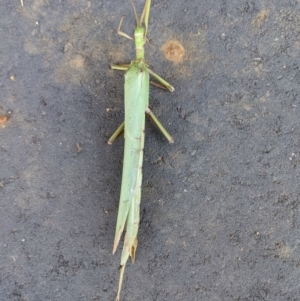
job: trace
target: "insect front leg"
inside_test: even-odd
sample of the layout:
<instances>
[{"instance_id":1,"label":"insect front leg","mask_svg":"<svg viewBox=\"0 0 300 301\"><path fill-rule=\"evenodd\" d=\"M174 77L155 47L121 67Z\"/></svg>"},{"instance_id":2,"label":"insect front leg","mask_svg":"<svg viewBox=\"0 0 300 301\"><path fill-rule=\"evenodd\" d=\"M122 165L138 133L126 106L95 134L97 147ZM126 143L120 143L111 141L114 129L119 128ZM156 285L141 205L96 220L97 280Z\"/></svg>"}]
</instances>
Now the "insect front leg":
<instances>
[{"instance_id":1,"label":"insect front leg","mask_svg":"<svg viewBox=\"0 0 300 301\"><path fill-rule=\"evenodd\" d=\"M134 39L125 33L121 31L121 27L123 20L125 16L126 15L123 15L120 20L119 27L118 25L117 33L122 36L131 40L132 40Z\"/></svg>"}]
</instances>

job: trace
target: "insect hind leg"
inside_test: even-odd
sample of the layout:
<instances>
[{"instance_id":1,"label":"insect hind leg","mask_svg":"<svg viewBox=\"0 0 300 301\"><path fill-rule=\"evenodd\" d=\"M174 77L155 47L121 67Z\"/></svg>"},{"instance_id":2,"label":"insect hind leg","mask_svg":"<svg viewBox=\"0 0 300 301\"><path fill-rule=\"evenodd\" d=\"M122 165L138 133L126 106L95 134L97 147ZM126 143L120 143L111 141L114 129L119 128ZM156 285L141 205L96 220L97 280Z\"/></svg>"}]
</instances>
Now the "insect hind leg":
<instances>
[{"instance_id":1,"label":"insect hind leg","mask_svg":"<svg viewBox=\"0 0 300 301\"><path fill-rule=\"evenodd\" d=\"M162 124L157 118L154 114L150 109L151 108L147 108L146 111L146 112L150 117L156 125L160 130L162 133L170 143L174 143L174 139L173 138L168 132Z\"/></svg>"}]
</instances>

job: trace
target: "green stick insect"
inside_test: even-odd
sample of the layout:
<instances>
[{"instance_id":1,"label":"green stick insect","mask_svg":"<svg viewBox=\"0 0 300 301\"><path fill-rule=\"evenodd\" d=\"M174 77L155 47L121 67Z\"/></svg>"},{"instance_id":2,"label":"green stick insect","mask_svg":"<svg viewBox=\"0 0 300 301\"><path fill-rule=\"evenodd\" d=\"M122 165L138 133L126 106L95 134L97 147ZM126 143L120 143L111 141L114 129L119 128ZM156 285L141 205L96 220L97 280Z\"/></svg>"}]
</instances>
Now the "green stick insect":
<instances>
[{"instance_id":1,"label":"green stick insect","mask_svg":"<svg viewBox=\"0 0 300 301\"><path fill-rule=\"evenodd\" d=\"M124 239L124 243L121 258L119 283L116 301L120 301L120 295L125 267L129 255L134 263L137 246L137 236L140 218L140 208L142 175L143 153L145 134L145 114L146 112L158 127L170 143L174 143L173 139L149 108L149 73L161 84L156 84L173 92L174 88L159 76L149 69L144 59L144 48L148 26L148 22L150 11L151 0L146 0L142 14L139 21L133 1L131 0L136 20L137 26L134 32L134 39L129 36L120 30L124 16L121 18L118 30L118 34L135 41L136 57L130 64L122 65L112 65L111 68L113 69L126 71L125 78L125 120L109 139L108 144L112 144L119 135L124 131L125 142L122 179L119 207L113 249L113 253L115 253L124 230L126 231ZM142 25L144 21L145 29Z\"/></svg>"}]
</instances>

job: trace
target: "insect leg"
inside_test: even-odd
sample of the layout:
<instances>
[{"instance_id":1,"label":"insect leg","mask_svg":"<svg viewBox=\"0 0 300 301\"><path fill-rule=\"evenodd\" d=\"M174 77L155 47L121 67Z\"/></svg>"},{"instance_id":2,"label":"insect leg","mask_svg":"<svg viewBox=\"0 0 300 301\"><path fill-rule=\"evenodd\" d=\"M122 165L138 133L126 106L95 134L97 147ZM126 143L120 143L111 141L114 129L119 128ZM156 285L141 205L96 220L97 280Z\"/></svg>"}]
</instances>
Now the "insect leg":
<instances>
[{"instance_id":1,"label":"insect leg","mask_svg":"<svg viewBox=\"0 0 300 301\"><path fill-rule=\"evenodd\" d=\"M121 31L121 27L123 20L125 16L123 15L120 20L119 27L118 25L117 33L122 36L131 40L132 40L134 39L125 33Z\"/></svg>"},{"instance_id":2,"label":"insect leg","mask_svg":"<svg viewBox=\"0 0 300 301\"><path fill-rule=\"evenodd\" d=\"M109 146L110 145L123 133L124 129L125 122L123 122L117 129L109 139L108 142Z\"/></svg>"},{"instance_id":3,"label":"insect leg","mask_svg":"<svg viewBox=\"0 0 300 301\"><path fill-rule=\"evenodd\" d=\"M172 137L167 131L165 128L157 118L152 111L148 108L146 109L146 113L150 116L153 121L163 134L170 143L174 143L174 139Z\"/></svg>"},{"instance_id":4,"label":"insect leg","mask_svg":"<svg viewBox=\"0 0 300 301\"><path fill-rule=\"evenodd\" d=\"M119 70L125 71L129 68L130 64L126 64L118 65L112 64L110 67L112 68L110 69Z\"/></svg>"},{"instance_id":5,"label":"insect leg","mask_svg":"<svg viewBox=\"0 0 300 301\"><path fill-rule=\"evenodd\" d=\"M149 73L160 83L170 91L172 92L176 89L175 88L162 78L151 70L151 69L148 68Z\"/></svg>"}]
</instances>

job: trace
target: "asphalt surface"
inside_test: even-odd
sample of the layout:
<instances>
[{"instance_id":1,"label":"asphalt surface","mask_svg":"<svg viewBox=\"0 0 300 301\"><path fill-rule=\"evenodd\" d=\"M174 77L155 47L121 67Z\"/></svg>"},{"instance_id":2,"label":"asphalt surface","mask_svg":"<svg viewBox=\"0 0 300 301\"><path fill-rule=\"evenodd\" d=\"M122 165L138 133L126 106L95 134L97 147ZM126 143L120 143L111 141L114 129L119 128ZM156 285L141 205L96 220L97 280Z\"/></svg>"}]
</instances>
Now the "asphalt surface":
<instances>
[{"instance_id":1,"label":"asphalt surface","mask_svg":"<svg viewBox=\"0 0 300 301\"><path fill-rule=\"evenodd\" d=\"M176 87L173 93L152 87L150 95L151 108L174 137L175 143L170 145L153 124L147 121L139 243L135 264L127 264L121 300L169 301L180 300L223 301L300 300L300 190L299 186L300 164L299 91L300 1L221 0L203 1L163 1L152 1L146 55L149 66ZM112 256L112 248L119 198L123 152L123 138L110 147L106 141L123 119L123 73L109 69L110 63L129 63L134 56L134 47L131 41L117 35L116 30L121 16L125 14L122 30L131 36L136 25L130 1L24 0L24 6L17 0L1 0L0 5L0 294L1 301L79 301L114 300L117 290L120 249ZM142 10L143 0L136 0L138 13Z\"/></svg>"}]
</instances>

